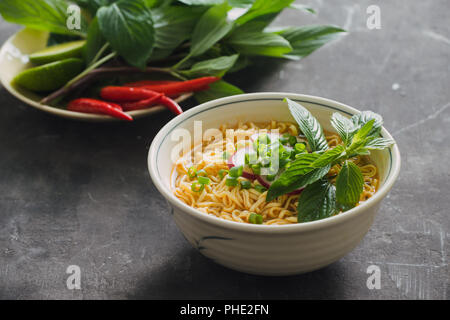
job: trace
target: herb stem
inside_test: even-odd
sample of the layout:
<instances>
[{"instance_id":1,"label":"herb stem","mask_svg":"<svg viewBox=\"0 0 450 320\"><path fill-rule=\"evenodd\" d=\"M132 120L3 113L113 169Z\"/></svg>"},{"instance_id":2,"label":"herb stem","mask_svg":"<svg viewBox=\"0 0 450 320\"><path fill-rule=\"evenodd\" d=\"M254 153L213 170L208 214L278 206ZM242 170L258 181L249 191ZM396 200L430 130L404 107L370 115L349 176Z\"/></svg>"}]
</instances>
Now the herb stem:
<instances>
[{"instance_id":1,"label":"herb stem","mask_svg":"<svg viewBox=\"0 0 450 320\"><path fill-rule=\"evenodd\" d=\"M116 52L112 52L112 53L104 57L91 65L87 68L81 73L77 76L68 82L65 86L68 87L72 85L72 84L76 82L80 79L84 77L94 69L105 63L109 60L117 56L117 53Z\"/></svg>"},{"instance_id":2,"label":"herb stem","mask_svg":"<svg viewBox=\"0 0 450 320\"><path fill-rule=\"evenodd\" d=\"M109 43L106 43L99 51L90 63L89 66L90 66L97 62L98 60L106 50L109 46Z\"/></svg>"},{"instance_id":3,"label":"herb stem","mask_svg":"<svg viewBox=\"0 0 450 320\"><path fill-rule=\"evenodd\" d=\"M174 71L170 71L172 72L170 74L176 78L180 79L180 80L184 81L188 80L188 79L178 73Z\"/></svg>"},{"instance_id":4,"label":"herb stem","mask_svg":"<svg viewBox=\"0 0 450 320\"><path fill-rule=\"evenodd\" d=\"M189 54L182 59L176 64L171 68L175 70L176 70L180 68L185 62L191 58L191 54Z\"/></svg>"}]
</instances>

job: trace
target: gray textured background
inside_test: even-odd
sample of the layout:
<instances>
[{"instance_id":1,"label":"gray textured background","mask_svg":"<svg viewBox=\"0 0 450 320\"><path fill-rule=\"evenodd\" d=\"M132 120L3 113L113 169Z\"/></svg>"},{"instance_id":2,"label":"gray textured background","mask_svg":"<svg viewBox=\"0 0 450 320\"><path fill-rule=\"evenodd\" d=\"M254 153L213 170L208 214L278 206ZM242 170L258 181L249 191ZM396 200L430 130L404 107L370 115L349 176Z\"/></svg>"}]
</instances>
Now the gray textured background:
<instances>
[{"instance_id":1,"label":"gray textured background","mask_svg":"<svg viewBox=\"0 0 450 320\"><path fill-rule=\"evenodd\" d=\"M396 137L402 156L402 172L393 190L385 200L370 232L353 252L327 268L305 275L283 278L256 277L228 270L204 258L184 240L171 219L166 203L150 181L146 166L146 155L153 137L172 116L167 112L129 124L86 124L52 117L25 105L0 88L0 299L44 299L211 298L261 298L400 299L448 299L450 295L448 258L450 245L449 191L450 129L450 26L448 19L450 4L449 0L321 1L309 1L320 12L316 17L289 10L277 20L277 24L332 23L348 29L349 34L298 63L279 63L256 66L231 79L249 92L268 91L296 92L327 97L361 109L370 109L384 115L386 128ZM66 288L66 268L73 263L82 268L82 290L72 292ZM374 2L381 6L382 30L366 29L366 7ZM367 266L375 264L381 268L381 290L367 290ZM18 29L0 20L0 42L4 41Z\"/></svg>"}]
</instances>

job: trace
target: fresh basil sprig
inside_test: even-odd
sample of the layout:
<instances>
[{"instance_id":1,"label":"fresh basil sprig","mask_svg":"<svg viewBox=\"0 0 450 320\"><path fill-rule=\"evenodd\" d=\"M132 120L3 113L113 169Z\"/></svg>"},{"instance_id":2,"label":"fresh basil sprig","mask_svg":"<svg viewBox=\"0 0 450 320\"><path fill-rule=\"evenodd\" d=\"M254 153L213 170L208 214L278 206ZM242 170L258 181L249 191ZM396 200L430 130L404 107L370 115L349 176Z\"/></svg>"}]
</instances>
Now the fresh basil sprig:
<instances>
[{"instance_id":1,"label":"fresh basil sprig","mask_svg":"<svg viewBox=\"0 0 450 320\"><path fill-rule=\"evenodd\" d=\"M358 114L349 119L338 113L334 113L331 118L331 123L342 139L344 144L329 148L319 122L312 115L308 110L292 100L286 99L290 110L307 140L309 148L313 152L303 154L291 162L285 171L271 184L266 197L267 202L277 197L303 187L305 188L299 198L297 210L299 222L312 221L325 218L335 214L340 210L347 210L353 207L359 202L364 183L364 179L359 167L349 160L355 156L370 154L370 150L380 150L388 147L394 143L392 139L381 138L380 133L383 121L378 114L368 111ZM338 164L342 166L337 176L335 185L331 184L332 178L326 177L331 167Z\"/></svg>"},{"instance_id":2,"label":"fresh basil sprig","mask_svg":"<svg viewBox=\"0 0 450 320\"><path fill-rule=\"evenodd\" d=\"M240 55L236 54L230 56L223 56L216 58L202 61L195 64L188 70L180 72L184 75L190 78L193 78L203 76L214 76L221 77L234 65Z\"/></svg>"},{"instance_id":3,"label":"fresh basil sprig","mask_svg":"<svg viewBox=\"0 0 450 320\"><path fill-rule=\"evenodd\" d=\"M333 26L321 25L312 25L310 26L292 27L284 29L280 32L277 33L285 38L290 44L292 48L291 52L285 54L285 57L293 60L297 60L310 54L346 31L341 28Z\"/></svg>"},{"instance_id":4,"label":"fresh basil sprig","mask_svg":"<svg viewBox=\"0 0 450 320\"><path fill-rule=\"evenodd\" d=\"M330 183L327 179L321 179L312 184L302 192L298 202L298 222L308 222L323 219L333 215L336 211L336 187Z\"/></svg>"},{"instance_id":5,"label":"fresh basil sprig","mask_svg":"<svg viewBox=\"0 0 450 320\"><path fill-rule=\"evenodd\" d=\"M142 0L123 0L101 8L97 12L97 16L101 32L108 41L113 49L121 55L129 64L140 68L144 68L153 51L155 36L151 11Z\"/></svg>"},{"instance_id":6,"label":"fresh basil sprig","mask_svg":"<svg viewBox=\"0 0 450 320\"><path fill-rule=\"evenodd\" d=\"M306 153L299 156L299 157L291 162L289 168L284 171L277 180L272 183L267 193L266 200L270 201L281 195L289 193L306 185L313 183L326 175L330 169L329 163L322 167L318 168L313 167L312 165L321 155L317 153Z\"/></svg>"},{"instance_id":7,"label":"fresh basil sprig","mask_svg":"<svg viewBox=\"0 0 450 320\"><path fill-rule=\"evenodd\" d=\"M351 162L345 161L337 177L336 182L336 191L337 200L342 206L352 207L359 202L361 193L363 188L364 180L362 173L358 166Z\"/></svg>"},{"instance_id":8,"label":"fresh basil sprig","mask_svg":"<svg viewBox=\"0 0 450 320\"><path fill-rule=\"evenodd\" d=\"M268 26L285 9L298 9L305 12L314 13L314 9L298 4L291 0L137 0L0 0L0 13L6 21L49 32L51 40L58 39L58 43L82 39L86 39L85 60L87 68L63 87L42 100L48 102L69 94L85 81L91 81L102 73L91 72L118 57L113 65L130 73L143 71L134 69L154 69L182 80L214 75L222 78L229 73L241 70L255 60L254 56L289 59L301 59L345 31L337 27L324 25L285 27L274 30ZM240 93L243 91L224 81L211 86L208 91L194 95L202 101ZM74 3L81 7L81 30L69 30L66 23L69 17L66 8ZM322 140L312 147L319 151L326 146ZM356 127L362 119L354 119Z\"/></svg>"},{"instance_id":9,"label":"fresh basil sprig","mask_svg":"<svg viewBox=\"0 0 450 320\"><path fill-rule=\"evenodd\" d=\"M277 57L282 57L293 50L288 40L277 34L258 31L242 32L239 31L232 34L227 43L239 52L246 55L257 55Z\"/></svg>"},{"instance_id":10,"label":"fresh basil sprig","mask_svg":"<svg viewBox=\"0 0 450 320\"><path fill-rule=\"evenodd\" d=\"M230 8L226 1L225 3L212 7L205 12L199 20L193 31L190 52L188 57L195 57L205 52L225 36L231 29L233 25L228 19L227 14Z\"/></svg>"},{"instance_id":11,"label":"fresh basil sprig","mask_svg":"<svg viewBox=\"0 0 450 320\"><path fill-rule=\"evenodd\" d=\"M285 100L288 104L289 109L292 115L298 124L301 130L306 137L311 151L323 151L329 148L323 132L322 128L320 124L312 115L308 110L299 104L287 98Z\"/></svg>"},{"instance_id":12,"label":"fresh basil sprig","mask_svg":"<svg viewBox=\"0 0 450 320\"><path fill-rule=\"evenodd\" d=\"M0 12L3 18L7 21L23 25L37 30L41 30L53 32L59 34L85 36L86 26L86 20L81 16L81 30L69 30L67 27L67 21L69 16L67 10L70 4L68 1L62 0L19 0L2 0L0 3Z\"/></svg>"}]
</instances>

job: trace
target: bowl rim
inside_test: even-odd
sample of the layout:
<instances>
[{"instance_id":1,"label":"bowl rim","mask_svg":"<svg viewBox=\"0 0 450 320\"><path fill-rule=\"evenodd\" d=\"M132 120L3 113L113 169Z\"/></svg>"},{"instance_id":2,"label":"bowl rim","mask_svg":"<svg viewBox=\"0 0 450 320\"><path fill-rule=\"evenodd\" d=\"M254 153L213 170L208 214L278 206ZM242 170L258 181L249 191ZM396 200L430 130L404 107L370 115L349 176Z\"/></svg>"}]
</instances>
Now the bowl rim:
<instances>
[{"instance_id":1,"label":"bowl rim","mask_svg":"<svg viewBox=\"0 0 450 320\"><path fill-rule=\"evenodd\" d=\"M286 97L295 101L303 100L303 102L315 104L334 109L339 112L349 115L361 113L357 109L333 100L316 96L285 92L263 92L259 93L250 93L221 98L204 103L192 108L168 122L158 133L153 140L149 150L147 162L150 175L153 182L159 191L171 205L192 216L206 223L211 224L222 228L257 233L280 233L303 232L330 227L347 221L375 206L385 197L392 187L399 175L401 163L400 153L396 143L389 148L391 166L385 182L381 188L369 199L359 206L337 215L316 221L285 225L260 225L241 223L218 218L201 212L196 209L189 206L176 198L172 191L164 186L159 175L156 162L158 151L163 142L165 137L169 135L170 131L177 127L185 121L204 111L229 104L259 100L282 100ZM381 132L383 137L394 139L383 126Z\"/></svg>"}]
</instances>

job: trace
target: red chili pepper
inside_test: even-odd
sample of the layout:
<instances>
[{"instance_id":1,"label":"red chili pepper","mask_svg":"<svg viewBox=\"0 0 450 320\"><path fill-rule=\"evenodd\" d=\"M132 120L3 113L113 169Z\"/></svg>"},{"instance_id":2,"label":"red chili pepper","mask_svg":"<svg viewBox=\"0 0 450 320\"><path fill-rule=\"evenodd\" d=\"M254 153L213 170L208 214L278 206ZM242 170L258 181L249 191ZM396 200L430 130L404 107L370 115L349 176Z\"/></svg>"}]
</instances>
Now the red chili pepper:
<instances>
[{"instance_id":1,"label":"red chili pepper","mask_svg":"<svg viewBox=\"0 0 450 320\"><path fill-rule=\"evenodd\" d=\"M93 99L85 98L80 98L70 102L67 108L68 110L73 111L86 113L103 114L109 115L116 118L129 121L133 121L133 118L127 114L123 112L121 106L115 104Z\"/></svg>"},{"instance_id":2,"label":"red chili pepper","mask_svg":"<svg viewBox=\"0 0 450 320\"><path fill-rule=\"evenodd\" d=\"M158 102L162 104L168 108L171 111L177 115L182 114L183 112L183 111L177 102L168 97L163 95L163 96L160 97Z\"/></svg>"},{"instance_id":3,"label":"red chili pepper","mask_svg":"<svg viewBox=\"0 0 450 320\"><path fill-rule=\"evenodd\" d=\"M142 88L126 87L110 86L106 86L101 90L100 95L103 99L111 101L122 102L138 101L151 98L161 94L150 90Z\"/></svg>"},{"instance_id":4,"label":"red chili pepper","mask_svg":"<svg viewBox=\"0 0 450 320\"><path fill-rule=\"evenodd\" d=\"M133 82L124 84L124 86L129 87L140 87L145 86L160 85L164 85L168 84L177 83L181 81L174 81L166 80L168 81L150 80L140 80L142 81Z\"/></svg>"},{"instance_id":5,"label":"red chili pepper","mask_svg":"<svg viewBox=\"0 0 450 320\"><path fill-rule=\"evenodd\" d=\"M158 103L163 94L157 94L159 95L153 97L135 102L126 102L121 104L124 111L131 111L145 109L153 106Z\"/></svg>"},{"instance_id":6,"label":"red chili pepper","mask_svg":"<svg viewBox=\"0 0 450 320\"><path fill-rule=\"evenodd\" d=\"M194 92L204 90L208 88L208 85L221 79L217 77L204 77L197 79L179 82L169 83L170 84L150 85L141 86L138 88L141 88L158 92L163 93L168 96L172 96L188 92Z\"/></svg>"}]
</instances>

